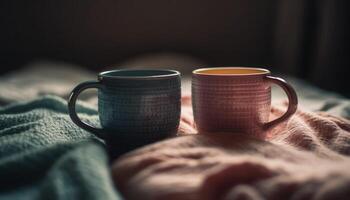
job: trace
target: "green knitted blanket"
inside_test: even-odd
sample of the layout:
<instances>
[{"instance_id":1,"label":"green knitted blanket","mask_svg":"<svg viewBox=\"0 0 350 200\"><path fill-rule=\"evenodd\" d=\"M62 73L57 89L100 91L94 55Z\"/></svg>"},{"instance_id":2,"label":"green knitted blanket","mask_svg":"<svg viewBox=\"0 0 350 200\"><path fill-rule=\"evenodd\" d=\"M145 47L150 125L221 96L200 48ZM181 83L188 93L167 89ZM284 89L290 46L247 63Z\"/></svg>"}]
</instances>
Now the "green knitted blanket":
<instances>
[{"instance_id":1,"label":"green knitted blanket","mask_svg":"<svg viewBox=\"0 0 350 200\"><path fill-rule=\"evenodd\" d=\"M57 97L48 96L24 103L18 103L0 108L0 199L102 199L106 200L111 199L122 199L114 187L111 178L108 163L108 157L103 142L91 134L79 128L72 123L67 113L67 106L65 101ZM94 109L78 104L77 108L83 120L93 123L97 122L97 113Z\"/></svg>"}]
</instances>

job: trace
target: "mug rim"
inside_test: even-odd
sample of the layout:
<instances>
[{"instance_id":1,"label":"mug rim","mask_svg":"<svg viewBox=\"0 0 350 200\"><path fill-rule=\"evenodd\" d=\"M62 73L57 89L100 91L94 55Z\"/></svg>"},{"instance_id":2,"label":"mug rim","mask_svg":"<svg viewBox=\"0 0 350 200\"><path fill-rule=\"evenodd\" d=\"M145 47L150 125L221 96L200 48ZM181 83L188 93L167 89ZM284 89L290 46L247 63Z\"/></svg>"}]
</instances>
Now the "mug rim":
<instances>
[{"instance_id":1,"label":"mug rim","mask_svg":"<svg viewBox=\"0 0 350 200\"><path fill-rule=\"evenodd\" d=\"M192 71L193 76L194 75L211 76L249 76L264 75L272 73L270 71L270 70L264 68L254 67L244 67L238 66L236 67L216 67L200 68ZM200 73L200 72L214 70L224 70L227 69L235 69L252 70L257 70L262 72L253 73L237 74L223 74L217 73L219 74Z\"/></svg>"},{"instance_id":2,"label":"mug rim","mask_svg":"<svg viewBox=\"0 0 350 200\"><path fill-rule=\"evenodd\" d=\"M179 71L167 69L117 69L113 70L110 70L101 72L97 75L100 80L105 79L129 79L136 80L155 79L161 79L175 77L180 76L181 74ZM148 71L155 72L168 72L169 74L150 75L134 76L112 75L108 75L108 74L116 72L124 72L126 71Z\"/></svg>"}]
</instances>

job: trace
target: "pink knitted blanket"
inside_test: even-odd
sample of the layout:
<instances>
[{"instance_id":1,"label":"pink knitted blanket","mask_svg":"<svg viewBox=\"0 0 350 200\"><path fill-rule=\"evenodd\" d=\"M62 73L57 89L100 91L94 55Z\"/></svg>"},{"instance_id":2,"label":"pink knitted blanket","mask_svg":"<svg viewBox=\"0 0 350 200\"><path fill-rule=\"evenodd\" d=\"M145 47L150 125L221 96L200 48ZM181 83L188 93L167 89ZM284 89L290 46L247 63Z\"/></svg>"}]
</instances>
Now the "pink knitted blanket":
<instances>
[{"instance_id":1,"label":"pink knitted blanket","mask_svg":"<svg viewBox=\"0 0 350 200\"><path fill-rule=\"evenodd\" d=\"M287 122L280 125L269 131L268 136L265 141L257 140L241 134L214 133L210 134L195 134L189 97L185 97L183 101L182 116L180 130L182 136L150 145L127 154L114 162L112 170L113 178L118 188L127 199L223 199L227 200L240 199L291 199L295 200L314 199L350 199L350 121L323 113L310 113L300 110ZM272 107L271 114L272 118L279 116L285 107Z\"/></svg>"}]
</instances>

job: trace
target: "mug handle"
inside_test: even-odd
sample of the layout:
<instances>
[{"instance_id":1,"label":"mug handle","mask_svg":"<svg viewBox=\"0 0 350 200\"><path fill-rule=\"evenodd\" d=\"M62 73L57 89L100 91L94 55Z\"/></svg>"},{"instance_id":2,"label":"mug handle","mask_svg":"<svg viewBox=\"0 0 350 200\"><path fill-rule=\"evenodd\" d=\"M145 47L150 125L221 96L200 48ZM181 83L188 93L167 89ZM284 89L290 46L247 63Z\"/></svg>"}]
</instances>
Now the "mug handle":
<instances>
[{"instance_id":1,"label":"mug handle","mask_svg":"<svg viewBox=\"0 0 350 200\"><path fill-rule=\"evenodd\" d=\"M104 139L104 136L102 134L102 128L98 128L94 127L91 125L82 121L81 121L76 112L76 101L80 93L84 90L90 88L101 88L101 83L97 81L89 81L81 83L74 88L71 93L68 102L68 109L70 117L75 124L84 129L93 133L97 136L103 139Z\"/></svg>"},{"instance_id":2,"label":"mug handle","mask_svg":"<svg viewBox=\"0 0 350 200\"><path fill-rule=\"evenodd\" d=\"M266 130L271 128L284 121L288 119L295 113L297 109L298 101L297 95L295 91L291 85L287 83L284 79L276 77L270 76L266 76L266 80L271 83L273 83L281 87L284 91L287 94L289 103L287 111L280 117L272 121L268 122L264 124L264 129Z\"/></svg>"}]
</instances>

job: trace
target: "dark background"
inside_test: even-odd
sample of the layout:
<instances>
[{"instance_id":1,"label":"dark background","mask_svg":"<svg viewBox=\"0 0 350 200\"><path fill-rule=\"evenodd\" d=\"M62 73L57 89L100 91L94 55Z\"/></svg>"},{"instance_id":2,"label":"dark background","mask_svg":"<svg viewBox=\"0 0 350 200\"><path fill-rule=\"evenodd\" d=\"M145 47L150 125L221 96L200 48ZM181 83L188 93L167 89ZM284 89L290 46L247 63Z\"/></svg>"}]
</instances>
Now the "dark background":
<instances>
[{"instance_id":1,"label":"dark background","mask_svg":"<svg viewBox=\"0 0 350 200\"><path fill-rule=\"evenodd\" d=\"M347 0L225 0L218 1L208 0L150 0L146 1L126 0L38 0L34 1L2 0L0 4L0 74L16 69L32 61L40 59L65 61L77 64L98 71L104 66L111 65L128 59L134 56L152 52L176 52L192 56L203 60L211 66L266 66L270 69L302 78L323 88L350 96L349 52L349 8Z\"/></svg>"}]
</instances>

